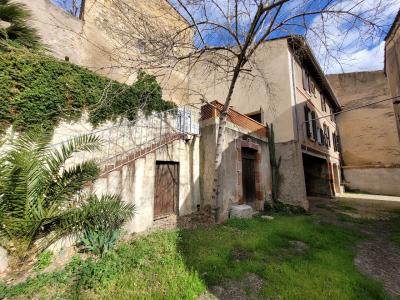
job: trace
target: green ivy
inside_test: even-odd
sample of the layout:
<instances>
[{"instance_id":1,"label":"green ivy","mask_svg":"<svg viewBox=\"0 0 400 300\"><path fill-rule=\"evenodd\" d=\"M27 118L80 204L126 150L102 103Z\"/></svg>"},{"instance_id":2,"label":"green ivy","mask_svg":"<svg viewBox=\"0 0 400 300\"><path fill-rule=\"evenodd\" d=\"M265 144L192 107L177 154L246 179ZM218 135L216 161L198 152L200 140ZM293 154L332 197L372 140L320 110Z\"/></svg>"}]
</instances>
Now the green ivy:
<instances>
[{"instance_id":1,"label":"green ivy","mask_svg":"<svg viewBox=\"0 0 400 300\"><path fill-rule=\"evenodd\" d=\"M158 84L155 77L140 71L135 84L127 85L111 80L79 66L53 58L40 52L14 48L0 53L0 132L4 132L8 126L13 125L16 131L25 131L39 128L51 133L60 120L74 121L80 118L84 110L89 111L89 121L96 126L108 120L114 121L120 118L134 119L140 109L147 114L154 111L162 111L175 107L174 103L162 100L162 89Z\"/></svg>"}]
</instances>

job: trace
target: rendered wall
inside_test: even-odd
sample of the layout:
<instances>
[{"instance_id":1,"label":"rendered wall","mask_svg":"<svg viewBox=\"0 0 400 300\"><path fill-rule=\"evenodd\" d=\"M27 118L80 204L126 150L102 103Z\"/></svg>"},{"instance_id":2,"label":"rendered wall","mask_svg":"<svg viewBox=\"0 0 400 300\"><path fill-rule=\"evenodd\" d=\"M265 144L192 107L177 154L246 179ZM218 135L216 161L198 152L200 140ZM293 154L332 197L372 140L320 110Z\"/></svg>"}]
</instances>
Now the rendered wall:
<instances>
[{"instance_id":1,"label":"rendered wall","mask_svg":"<svg viewBox=\"0 0 400 300\"><path fill-rule=\"evenodd\" d=\"M269 154L266 139L262 139L241 128L228 122L225 134L222 159L220 167L220 193L218 198L219 214L220 221L228 219L230 207L234 204L238 204L242 199L242 184L241 161L240 150L243 145L242 141L248 141L258 148L259 165L258 182L256 181L257 188L260 194L258 198L263 199L256 201L252 204L254 209L259 210L263 210L264 200L271 198ZM214 162L215 156L217 119L210 119L205 121L201 125L200 155L201 159L201 185L202 205L209 205L214 208L217 204L212 202L212 192L214 173Z\"/></svg>"},{"instance_id":2,"label":"rendered wall","mask_svg":"<svg viewBox=\"0 0 400 300\"><path fill-rule=\"evenodd\" d=\"M309 206L307 198L304 174L302 155L300 145L299 143L292 141L293 142L281 143L277 143L275 146L278 154L281 158L281 162L280 173L282 177L281 180L279 199L284 203L300 206L307 210L308 210Z\"/></svg>"},{"instance_id":3,"label":"rendered wall","mask_svg":"<svg viewBox=\"0 0 400 300\"><path fill-rule=\"evenodd\" d=\"M400 196L400 168L344 168L343 171L347 182L352 191L357 192L373 194L382 194L392 196Z\"/></svg>"},{"instance_id":4,"label":"rendered wall","mask_svg":"<svg viewBox=\"0 0 400 300\"><path fill-rule=\"evenodd\" d=\"M247 114L258 110L262 108L264 112L264 124L273 122L275 127L276 142L286 142L294 139L293 122L293 116L291 104L290 75L289 77L289 52L286 39L265 43L261 45L254 56L252 63L254 67L252 70L252 76L241 74L233 93L231 103L234 109L243 114ZM210 102L216 100L224 104L229 87L230 74L215 69L204 63L199 63L192 68L189 76L190 102L195 103L199 103L202 98Z\"/></svg>"},{"instance_id":5,"label":"rendered wall","mask_svg":"<svg viewBox=\"0 0 400 300\"><path fill-rule=\"evenodd\" d=\"M120 194L123 200L135 204L137 211L133 219L125 227L128 233L145 231L153 225L154 215L154 201L155 169L156 161L170 161L179 163L179 216L186 215L196 211L197 207L200 203L200 184L199 180L200 174L199 139L195 138L187 141L183 140L176 141L161 148L154 153L151 153L127 165L116 171L109 173L105 176L96 180L91 190L100 195L106 193L115 193Z\"/></svg>"}]
</instances>

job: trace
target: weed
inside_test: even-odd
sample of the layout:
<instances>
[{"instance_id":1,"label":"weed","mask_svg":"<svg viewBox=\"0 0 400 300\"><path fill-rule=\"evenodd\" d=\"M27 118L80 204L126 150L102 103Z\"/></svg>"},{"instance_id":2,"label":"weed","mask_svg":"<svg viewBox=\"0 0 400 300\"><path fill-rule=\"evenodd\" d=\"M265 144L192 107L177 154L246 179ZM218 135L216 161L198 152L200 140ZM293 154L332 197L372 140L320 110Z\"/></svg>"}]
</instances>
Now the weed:
<instances>
[{"instance_id":1,"label":"weed","mask_svg":"<svg viewBox=\"0 0 400 300\"><path fill-rule=\"evenodd\" d=\"M53 258L53 254L52 252L47 250L43 252L38 255L36 263L34 269L37 271L41 271L43 270L51 264Z\"/></svg>"}]
</instances>

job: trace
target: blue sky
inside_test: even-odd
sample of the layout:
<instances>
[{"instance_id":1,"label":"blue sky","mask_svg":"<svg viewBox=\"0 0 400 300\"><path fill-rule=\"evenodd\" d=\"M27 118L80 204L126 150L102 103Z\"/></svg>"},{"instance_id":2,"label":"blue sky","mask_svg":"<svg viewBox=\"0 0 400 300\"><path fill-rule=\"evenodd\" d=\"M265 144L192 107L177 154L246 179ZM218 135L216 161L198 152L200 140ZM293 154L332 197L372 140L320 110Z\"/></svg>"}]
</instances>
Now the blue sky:
<instances>
[{"instance_id":1,"label":"blue sky","mask_svg":"<svg viewBox=\"0 0 400 300\"><path fill-rule=\"evenodd\" d=\"M354 21L347 17L326 17L322 20L320 16L306 17L305 21L308 29L306 32L298 26L303 21L297 18L294 26L286 26L281 30L274 33L271 37L296 33L306 34L308 40L323 69L328 73L335 73L383 69L384 45L384 37L400 7L400 0L292 0L285 4L279 17L283 20L305 11L314 11L328 2L332 3L336 9L340 8L349 9L353 12L362 14L366 19L375 20L381 25L384 30L371 34L369 26L365 26L362 22L355 22L355 28L349 26ZM206 2L206 6L191 7L191 13L198 20L203 20L205 15L216 22L222 22L232 10L232 0L205 0L197 2ZM216 45L234 43L231 37L222 30L213 30L209 31L203 30L207 44ZM239 0L249 12L256 9L252 0ZM249 22L249 18L244 17L239 23L245 31ZM170 0L187 19L188 15L179 6L175 0ZM376 9L379 4L383 5ZM201 44L198 38L197 42Z\"/></svg>"}]
</instances>

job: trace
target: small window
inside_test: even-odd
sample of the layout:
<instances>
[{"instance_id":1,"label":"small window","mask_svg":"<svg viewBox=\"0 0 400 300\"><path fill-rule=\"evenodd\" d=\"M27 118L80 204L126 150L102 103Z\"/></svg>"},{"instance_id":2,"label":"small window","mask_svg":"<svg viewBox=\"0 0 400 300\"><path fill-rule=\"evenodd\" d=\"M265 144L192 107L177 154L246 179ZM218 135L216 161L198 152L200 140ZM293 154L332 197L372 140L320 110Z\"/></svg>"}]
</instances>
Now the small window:
<instances>
[{"instance_id":1,"label":"small window","mask_svg":"<svg viewBox=\"0 0 400 300\"><path fill-rule=\"evenodd\" d=\"M245 115L257 122L262 123L263 123L262 110L260 109L259 111L247 114Z\"/></svg>"}]
</instances>

